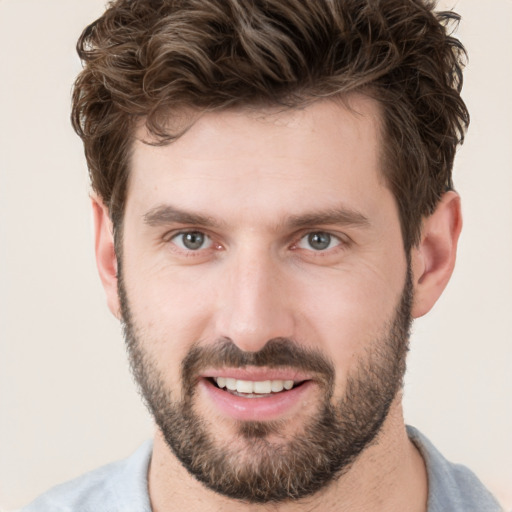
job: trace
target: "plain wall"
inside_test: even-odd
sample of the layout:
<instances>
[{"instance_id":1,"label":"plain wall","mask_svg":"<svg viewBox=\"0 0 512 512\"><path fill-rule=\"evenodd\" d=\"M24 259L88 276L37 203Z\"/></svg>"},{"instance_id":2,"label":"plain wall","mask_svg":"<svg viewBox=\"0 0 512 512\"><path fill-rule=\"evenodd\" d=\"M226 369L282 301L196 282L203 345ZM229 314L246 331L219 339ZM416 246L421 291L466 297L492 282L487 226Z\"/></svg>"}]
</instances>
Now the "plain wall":
<instances>
[{"instance_id":1,"label":"plain wall","mask_svg":"<svg viewBox=\"0 0 512 512\"><path fill-rule=\"evenodd\" d=\"M88 196L88 177L80 141L71 128L69 121L70 87L80 67L73 47L82 29L103 11L104 0L0 0L0 505L9 510L22 505L51 486L132 452L152 431L151 422L131 381L119 326L109 314L95 268ZM455 7L464 17L458 33L470 53L463 94L472 115L471 129L456 161L455 184L462 197L465 222L456 270L448 289L432 312L415 324L405 390L406 420L426 433L448 458L469 465L510 509L512 505L512 135L512 0L442 2L441 7Z\"/></svg>"}]
</instances>

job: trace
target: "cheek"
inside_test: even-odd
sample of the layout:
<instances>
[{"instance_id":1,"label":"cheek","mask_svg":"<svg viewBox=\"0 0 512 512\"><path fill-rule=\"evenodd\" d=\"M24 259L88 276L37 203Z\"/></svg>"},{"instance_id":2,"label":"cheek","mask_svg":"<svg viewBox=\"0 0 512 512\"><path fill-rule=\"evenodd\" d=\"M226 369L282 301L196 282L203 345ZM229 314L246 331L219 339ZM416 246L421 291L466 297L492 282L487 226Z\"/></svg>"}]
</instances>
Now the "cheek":
<instances>
[{"instance_id":1,"label":"cheek","mask_svg":"<svg viewBox=\"0 0 512 512\"><path fill-rule=\"evenodd\" d=\"M303 295L302 331L308 335L299 337L306 344L316 344L316 348L332 359L338 373L338 380L344 381L348 372L355 366L360 358L364 357L368 347L385 336L395 315L396 309L400 301L404 276L376 272L367 268L366 272L353 270L327 280Z\"/></svg>"},{"instance_id":2,"label":"cheek","mask_svg":"<svg viewBox=\"0 0 512 512\"><path fill-rule=\"evenodd\" d=\"M143 350L151 357L167 384L174 389L180 389L180 364L187 354L192 344L205 339L207 335L210 306L208 302L210 295L207 290L212 287L206 278L201 279L172 269L157 268L145 269L140 266L130 266L126 265L124 275L125 285L133 323L137 333L138 340Z\"/></svg>"}]
</instances>

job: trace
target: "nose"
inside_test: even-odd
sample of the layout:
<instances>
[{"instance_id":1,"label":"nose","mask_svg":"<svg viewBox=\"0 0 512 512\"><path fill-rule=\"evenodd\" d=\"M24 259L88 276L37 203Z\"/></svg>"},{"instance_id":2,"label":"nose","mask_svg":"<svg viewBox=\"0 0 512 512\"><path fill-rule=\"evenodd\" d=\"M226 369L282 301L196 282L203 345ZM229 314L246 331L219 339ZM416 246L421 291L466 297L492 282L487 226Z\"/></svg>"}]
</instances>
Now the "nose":
<instances>
[{"instance_id":1,"label":"nose","mask_svg":"<svg viewBox=\"0 0 512 512\"><path fill-rule=\"evenodd\" d=\"M248 352L256 352L263 348L268 341L274 338L285 337L292 338L294 333L294 320L292 308L293 298L285 272L280 263L268 253L248 254L249 250L242 250L227 263L224 269L223 276L217 296L218 300L216 324L217 336L231 339L241 350Z\"/></svg>"}]
</instances>

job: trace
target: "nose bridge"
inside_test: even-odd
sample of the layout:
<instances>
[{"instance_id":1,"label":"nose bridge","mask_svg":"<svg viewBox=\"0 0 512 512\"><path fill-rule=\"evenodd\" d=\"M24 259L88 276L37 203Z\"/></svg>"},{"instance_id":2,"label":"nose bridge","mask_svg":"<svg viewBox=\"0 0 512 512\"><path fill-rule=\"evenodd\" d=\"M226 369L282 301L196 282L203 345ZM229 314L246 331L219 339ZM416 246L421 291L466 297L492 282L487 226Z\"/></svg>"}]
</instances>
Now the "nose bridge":
<instances>
[{"instance_id":1,"label":"nose bridge","mask_svg":"<svg viewBox=\"0 0 512 512\"><path fill-rule=\"evenodd\" d=\"M286 295L286 282L278 259L272 255L271 251L255 250L247 246L240 249L231 257L226 270L226 278L219 303L217 330L219 336L230 338L239 348L245 351L254 352L260 350L271 339L279 337L291 337L293 333L293 316Z\"/></svg>"}]
</instances>

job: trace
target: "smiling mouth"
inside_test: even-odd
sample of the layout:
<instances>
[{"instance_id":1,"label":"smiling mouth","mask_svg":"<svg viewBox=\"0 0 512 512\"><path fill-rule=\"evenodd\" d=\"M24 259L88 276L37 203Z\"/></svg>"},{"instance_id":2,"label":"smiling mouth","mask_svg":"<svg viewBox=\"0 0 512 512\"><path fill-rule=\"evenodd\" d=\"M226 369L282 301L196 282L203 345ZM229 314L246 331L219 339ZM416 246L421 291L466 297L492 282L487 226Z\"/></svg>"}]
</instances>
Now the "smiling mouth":
<instances>
[{"instance_id":1,"label":"smiling mouth","mask_svg":"<svg viewBox=\"0 0 512 512\"><path fill-rule=\"evenodd\" d=\"M301 385L307 381L281 380L267 380L259 381L243 380L226 377L213 377L208 379L218 388L228 392L233 395L248 398L259 398L271 396L291 390Z\"/></svg>"}]
</instances>

